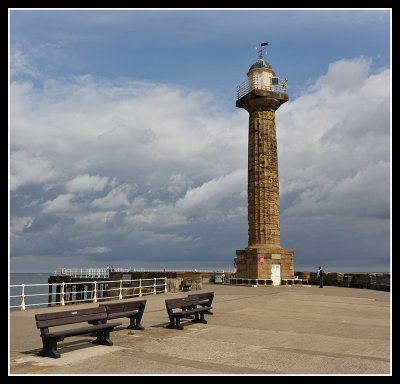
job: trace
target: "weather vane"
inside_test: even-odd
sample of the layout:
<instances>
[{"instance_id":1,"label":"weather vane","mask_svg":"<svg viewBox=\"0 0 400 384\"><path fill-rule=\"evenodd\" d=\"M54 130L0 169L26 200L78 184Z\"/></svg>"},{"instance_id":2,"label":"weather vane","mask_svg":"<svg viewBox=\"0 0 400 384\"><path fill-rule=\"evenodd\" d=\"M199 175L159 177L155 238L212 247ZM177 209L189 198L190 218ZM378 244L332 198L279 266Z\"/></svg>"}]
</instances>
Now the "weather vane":
<instances>
[{"instance_id":1,"label":"weather vane","mask_svg":"<svg viewBox=\"0 0 400 384\"><path fill-rule=\"evenodd\" d=\"M263 57L263 55L262 55L265 50L266 53L266 45L267 47L269 43L267 42L260 44L260 48L257 47L255 48L258 55L258 51L260 54L260 59L264 58Z\"/></svg>"}]
</instances>

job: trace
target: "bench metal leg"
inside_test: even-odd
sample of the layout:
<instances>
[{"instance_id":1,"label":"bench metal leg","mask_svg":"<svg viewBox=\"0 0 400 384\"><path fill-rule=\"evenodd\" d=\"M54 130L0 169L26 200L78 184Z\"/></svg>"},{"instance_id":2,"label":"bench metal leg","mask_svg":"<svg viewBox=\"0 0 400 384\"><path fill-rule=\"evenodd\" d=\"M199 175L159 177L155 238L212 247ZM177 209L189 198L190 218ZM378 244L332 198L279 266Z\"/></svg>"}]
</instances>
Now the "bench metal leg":
<instances>
[{"instance_id":1,"label":"bench metal leg","mask_svg":"<svg viewBox=\"0 0 400 384\"><path fill-rule=\"evenodd\" d=\"M103 329L105 330L101 330L97 331L97 338L91 343L94 344L101 345L112 346L113 344L109 337L110 330L108 329Z\"/></svg>"},{"instance_id":2,"label":"bench metal leg","mask_svg":"<svg viewBox=\"0 0 400 384\"><path fill-rule=\"evenodd\" d=\"M172 329L177 329L182 330L184 329L182 325L180 323L180 317L170 317L170 324L165 328ZM174 321L175 318L175 323Z\"/></svg>"},{"instance_id":3,"label":"bench metal leg","mask_svg":"<svg viewBox=\"0 0 400 384\"><path fill-rule=\"evenodd\" d=\"M144 330L144 327L140 324L141 318L136 317L138 316L132 316L134 317L130 317L130 325L126 328L130 329L139 330Z\"/></svg>"},{"instance_id":4,"label":"bench metal leg","mask_svg":"<svg viewBox=\"0 0 400 384\"><path fill-rule=\"evenodd\" d=\"M207 322L204 318L204 312L200 313L196 313L195 315L195 319L191 320L192 323L202 323L207 324ZM199 317L200 314L200 319Z\"/></svg>"},{"instance_id":5,"label":"bench metal leg","mask_svg":"<svg viewBox=\"0 0 400 384\"><path fill-rule=\"evenodd\" d=\"M57 343L58 339L56 338L43 338L42 340L43 344L43 349L37 355L43 357L60 358L60 354L57 350Z\"/></svg>"}]
</instances>

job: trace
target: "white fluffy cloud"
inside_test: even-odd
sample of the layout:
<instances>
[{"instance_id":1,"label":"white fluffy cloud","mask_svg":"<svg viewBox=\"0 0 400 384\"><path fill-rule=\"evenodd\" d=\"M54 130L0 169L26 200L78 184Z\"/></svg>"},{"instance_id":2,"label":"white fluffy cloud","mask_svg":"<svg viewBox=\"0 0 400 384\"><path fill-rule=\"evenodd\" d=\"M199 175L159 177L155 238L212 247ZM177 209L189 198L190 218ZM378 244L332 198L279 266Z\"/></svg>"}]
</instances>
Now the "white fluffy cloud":
<instances>
[{"instance_id":1,"label":"white fluffy cloud","mask_svg":"<svg viewBox=\"0 0 400 384\"><path fill-rule=\"evenodd\" d=\"M317 79L315 83L299 97L283 107L278 119L278 148L280 156L281 208L281 217L283 232L287 231L288 235L285 239L289 247L305 250L298 258L298 264L311 265L323 264L325 258L333 268L344 270L350 268L359 270L373 264L388 269L390 246L389 235L390 187L390 72L387 68L372 74L370 70L371 60L362 57L351 60L341 60L330 65L326 74Z\"/></svg>"},{"instance_id":2,"label":"white fluffy cloud","mask_svg":"<svg viewBox=\"0 0 400 384\"><path fill-rule=\"evenodd\" d=\"M230 264L237 249L247 246L247 111L228 109L214 100L211 94L134 81L114 82L84 76L62 82L49 79L39 87L30 82L11 82L10 150L11 154L11 255L19 261L34 254L59 256L65 264L82 254L82 264L116 262L144 265L152 259L197 266L211 262ZM389 70L370 73L370 59L361 57L353 60L341 60L330 65L326 74L317 79L301 96L283 105L276 115L280 169L282 237L301 259L299 264L314 263L320 253L317 248L314 255L301 241L303 231L324 228L336 236L326 217L334 218L335 223L346 215L341 229L350 231L355 221L363 220L362 229L352 237L358 240L373 235L378 222L377 242L388 225L389 196L390 84ZM43 246L43 230L54 245ZM387 257L387 245L382 243L380 259ZM20 57L20 68L28 67ZM336 251L346 254L347 246ZM309 220L315 220L313 229Z\"/></svg>"},{"instance_id":3,"label":"white fluffy cloud","mask_svg":"<svg viewBox=\"0 0 400 384\"><path fill-rule=\"evenodd\" d=\"M84 175L79 175L69 181L65 184L66 190L73 193L81 193L98 192L102 191L108 182L108 177L101 177L97 175L91 176L87 174L82 174Z\"/></svg>"},{"instance_id":4,"label":"white fluffy cloud","mask_svg":"<svg viewBox=\"0 0 400 384\"><path fill-rule=\"evenodd\" d=\"M390 161L389 143L390 139L390 78L389 70L383 70L376 74L369 74L370 61L362 57L354 60L341 60L330 65L327 74L319 78L313 86L302 96L285 106L284 112L279 117L279 150L283 161L280 169L282 193L289 195L297 190L302 192L296 195L297 200L287 207L287 213L304 215L331 213L355 214L355 207L368 211L371 204L375 206L380 203L382 212L388 212Z\"/></svg>"},{"instance_id":5,"label":"white fluffy cloud","mask_svg":"<svg viewBox=\"0 0 400 384\"><path fill-rule=\"evenodd\" d=\"M10 186L11 190L15 190L24 185L35 184L40 184L52 179L56 175L49 160L43 156L38 156L25 150L18 150L12 153L11 152L10 165Z\"/></svg>"}]
</instances>

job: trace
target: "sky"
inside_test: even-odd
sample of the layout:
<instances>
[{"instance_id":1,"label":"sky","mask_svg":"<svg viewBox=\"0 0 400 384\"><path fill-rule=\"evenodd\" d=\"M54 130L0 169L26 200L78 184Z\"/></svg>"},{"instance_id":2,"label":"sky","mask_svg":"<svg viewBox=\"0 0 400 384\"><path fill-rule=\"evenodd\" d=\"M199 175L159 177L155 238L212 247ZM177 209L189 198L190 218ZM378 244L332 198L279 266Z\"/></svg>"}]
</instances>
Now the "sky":
<instances>
[{"instance_id":1,"label":"sky","mask_svg":"<svg viewBox=\"0 0 400 384\"><path fill-rule=\"evenodd\" d=\"M277 76L287 79L289 100L276 113L280 190L281 246L294 250L295 271L315 270L320 264L326 271L369 272L390 271L391 264L391 9L87 9L9 9L9 271L14 272L35 272L66 268L114 267L156 269L232 269L236 250L247 247L247 168L248 112L235 107L237 86L245 80L247 71L258 58L255 47L264 42L269 42L264 59L270 63Z\"/></svg>"}]
</instances>

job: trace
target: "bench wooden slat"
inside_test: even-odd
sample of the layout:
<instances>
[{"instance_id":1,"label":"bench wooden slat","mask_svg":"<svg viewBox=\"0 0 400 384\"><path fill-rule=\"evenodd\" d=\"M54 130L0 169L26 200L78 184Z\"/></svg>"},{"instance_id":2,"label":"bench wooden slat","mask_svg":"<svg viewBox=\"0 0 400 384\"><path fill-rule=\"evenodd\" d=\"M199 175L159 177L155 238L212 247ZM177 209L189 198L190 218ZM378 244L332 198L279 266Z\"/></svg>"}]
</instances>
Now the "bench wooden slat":
<instances>
[{"instance_id":1,"label":"bench wooden slat","mask_svg":"<svg viewBox=\"0 0 400 384\"><path fill-rule=\"evenodd\" d=\"M101 316L97 315L85 315L77 317L73 316L56 319L46 320L37 321L37 328L51 327L64 325L73 324L84 322L95 321L99 320L99 321L108 319L107 318L107 313L104 314L106 315L101 314Z\"/></svg>"},{"instance_id":2,"label":"bench wooden slat","mask_svg":"<svg viewBox=\"0 0 400 384\"><path fill-rule=\"evenodd\" d=\"M98 306L107 308L108 319L112 319L126 317L130 319L130 325L126 328L131 329L140 330L144 330L144 328L141 324L141 320L144 312L147 300L135 300L133 301L128 301L120 303L113 303L101 304Z\"/></svg>"},{"instance_id":3,"label":"bench wooden slat","mask_svg":"<svg viewBox=\"0 0 400 384\"><path fill-rule=\"evenodd\" d=\"M111 313L108 315L108 319L113 319L125 317L129 317L134 316L138 314L138 311L130 311L128 312L121 312Z\"/></svg>"},{"instance_id":4,"label":"bench wooden slat","mask_svg":"<svg viewBox=\"0 0 400 384\"><path fill-rule=\"evenodd\" d=\"M105 306L109 307L109 314L127 312L135 310L139 310L142 304L142 303L146 303L146 300L134 300L136 301L132 301L121 303L116 303L100 304L100 306Z\"/></svg>"},{"instance_id":5,"label":"bench wooden slat","mask_svg":"<svg viewBox=\"0 0 400 384\"><path fill-rule=\"evenodd\" d=\"M214 292L201 292L203 293L198 293L194 295L188 295L188 297L195 296L197 296L198 297L200 301L200 305L204 306L203 307L207 306L211 307L212 305L213 300L214 296ZM206 313L206 314L213 315L213 311L212 313L209 309Z\"/></svg>"},{"instance_id":6,"label":"bench wooden slat","mask_svg":"<svg viewBox=\"0 0 400 384\"><path fill-rule=\"evenodd\" d=\"M115 304L100 304L100 306L104 306L109 308L108 314L120 312L124 312L124 304L122 303L119 303Z\"/></svg>"},{"instance_id":7,"label":"bench wooden slat","mask_svg":"<svg viewBox=\"0 0 400 384\"><path fill-rule=\"evenodd\" d=\"M196 296L200 299L198 300L206 300L210 299L211 295L212 297L214 296L214 292L202 292L204 293L200 293L188 295L188 297L195 296Z\"/></svg>"},{"instance_id":8,"label":"bench wooden slat","mask_svg":"<svg viewBox=\"0 0 400 384\"><path fill-rule=\"evenodd\" d=\"M70 311L55 312L42 314L36 314L35 316L37 328L41 328L48 327L64 325L82 322L86 322L94 320L100 320L107 319L107 313L104 309L100 309L96 308L92 309L68 310Z\"/></svg>"},{"instance_id":9,"label":"bench wooden slat","mask_svg":"<svg viewBox=\"0 0 400 384\"><path fill-rule=\"evenodd\" d=\"M95 308L77 309L65 311L52 312L41 314L36 314L35 317L38 320L46 320L51 319L62 318L69 314L74 313L75 316L90 314L100 313L100 314L104 313L104 309L102 309L98 307L93 307Z\"/></svg>"},{"instance_id":10,"label":"bench wooden slat","mask_svg":"<svg viewBox=\"0 0 400 384\"><path fill-rule=\"evenodd\" d=\"M188 297L173 299L166 300L166 305L168 309L172 309L183 308L191 306L196 305L200 302L199 301L196 295L195 297L189 298Z\"/></svg>"}]
</instances>

